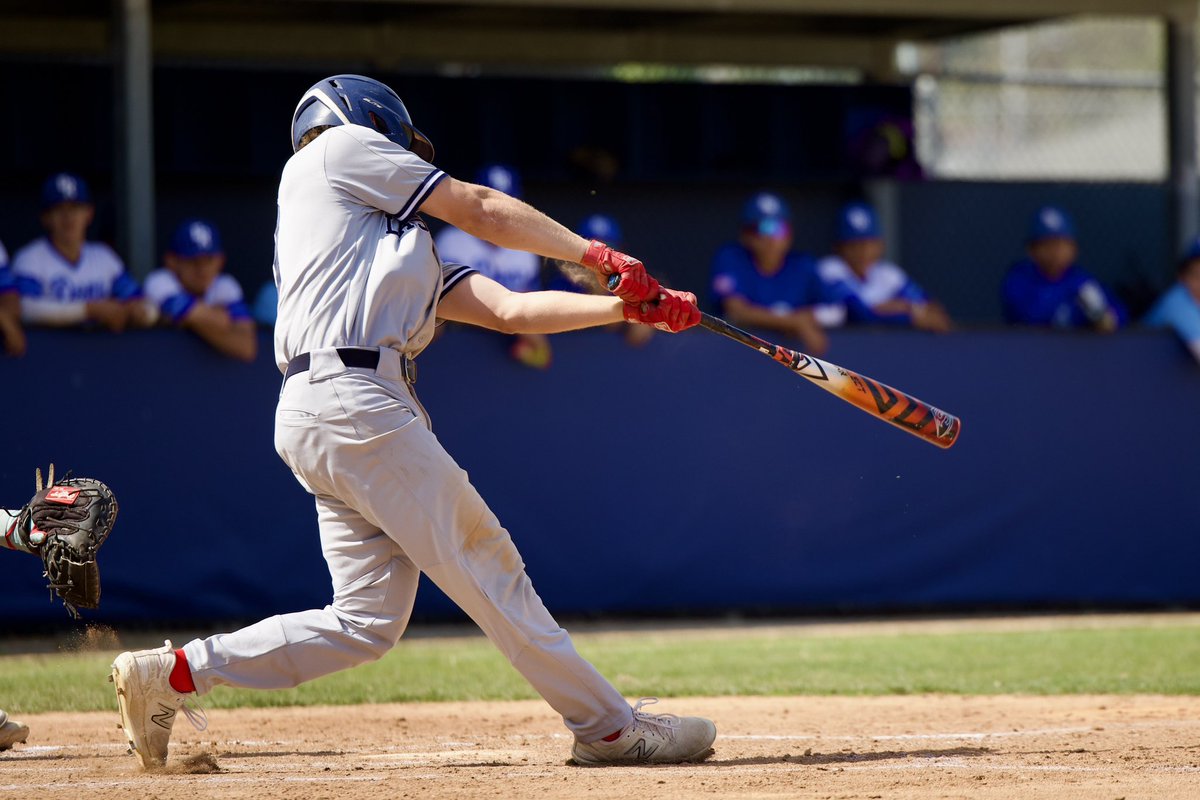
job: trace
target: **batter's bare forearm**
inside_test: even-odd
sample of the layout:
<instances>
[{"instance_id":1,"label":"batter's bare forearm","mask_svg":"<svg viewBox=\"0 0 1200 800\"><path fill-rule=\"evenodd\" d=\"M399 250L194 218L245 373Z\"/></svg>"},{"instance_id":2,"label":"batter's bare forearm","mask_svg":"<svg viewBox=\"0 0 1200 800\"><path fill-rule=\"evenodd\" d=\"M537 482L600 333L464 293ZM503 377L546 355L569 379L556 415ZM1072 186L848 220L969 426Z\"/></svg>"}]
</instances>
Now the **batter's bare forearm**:
<instances>
[{"instance_id":1,"label":"batter's bare forearm","mask_svg":"<svg viewBox=\"0 0 1200 800\"><path fill-rule=\"evenodd\" d=\"M581 259L588 245L587 241L528 204L487 187L466 183L448 177L439 183L422 206L422 211L445 221L472 235L502 247L530 252L552 258L575 262Z\"/></svg>"},{"instance_id":2,"label":"batter's bare forearm","mask_svg":"<svg viewBox=\"0 0 1200 800\"><path fill-rule=\"evenodd\" d=\"M506 333L555 333L603 325L623 320L623 302L611 296L589 295L557 291L517 293L478 273L473 273L460 282L439 302L437 316L442 319L466 323Z\"/></svg>"},{"instance_id":3,"label":"batter's bare forearm","mask_svg":"<svg viewBox=\"0 0 1200 800\"><path fill-rule=\"evenodd\" d=\"M556 291L541 291L526 293L513 293L500 314L506 322L506 331L513 333L555 333L605 325L625 320L622 312L623 302L616 298Z\"/></svg>"}]
</instances>

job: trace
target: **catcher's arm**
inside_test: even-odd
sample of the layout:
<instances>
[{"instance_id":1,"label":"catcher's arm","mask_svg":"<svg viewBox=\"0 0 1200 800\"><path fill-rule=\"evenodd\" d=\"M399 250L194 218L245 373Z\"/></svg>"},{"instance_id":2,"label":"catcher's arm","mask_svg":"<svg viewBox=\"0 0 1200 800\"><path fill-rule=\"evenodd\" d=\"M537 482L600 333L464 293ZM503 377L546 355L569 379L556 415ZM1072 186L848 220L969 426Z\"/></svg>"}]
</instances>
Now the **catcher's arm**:
<instances>
[{"instance_id":1,"label":"catcher's arm","mask_svg":"<svg viewBox=\"0 0 1200 800\"><path fill-rule=\"evenodd\" d=\"M77 608L97 608L100 596L100 577L95 555L111 531L119 508L112 492L104 483L94 479L65 477L56 482L52 464L44 486L40 468L36 472L35 493L5 533L3 546L37 555L43 561L43 576L49 580L48 587L61 598L68 613L78 618Z\"/></svg>"}]
</instances>

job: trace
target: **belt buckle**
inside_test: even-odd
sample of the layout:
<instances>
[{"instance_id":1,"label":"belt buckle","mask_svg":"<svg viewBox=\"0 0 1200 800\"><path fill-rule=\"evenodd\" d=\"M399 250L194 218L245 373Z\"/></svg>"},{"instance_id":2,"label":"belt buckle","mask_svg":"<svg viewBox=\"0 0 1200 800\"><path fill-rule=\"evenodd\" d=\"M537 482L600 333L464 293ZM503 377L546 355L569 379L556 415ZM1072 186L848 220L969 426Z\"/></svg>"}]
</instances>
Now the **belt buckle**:
<instances>
[{"instance_id":1,"label":"belt buckle","mask_svg":"<svg viewBox=\"0 0 1200 800\"><path fill-rule=\"evenodd\" d=\"M409 384L415 384L417 379L417 367L414 359L407 356L402 356L403 373L405 382Z\"/></svg>"}]
</instances>

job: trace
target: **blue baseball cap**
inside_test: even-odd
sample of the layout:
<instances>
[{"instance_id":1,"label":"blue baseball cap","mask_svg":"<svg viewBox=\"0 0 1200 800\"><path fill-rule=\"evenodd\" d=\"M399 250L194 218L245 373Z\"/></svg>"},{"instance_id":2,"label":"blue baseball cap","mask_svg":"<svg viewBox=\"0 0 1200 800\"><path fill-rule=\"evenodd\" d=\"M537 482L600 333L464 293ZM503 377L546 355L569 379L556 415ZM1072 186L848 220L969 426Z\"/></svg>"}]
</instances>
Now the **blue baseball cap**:
<instances>
[{"instance_id":1,"label":"blue baseball cap","mask_svg":"<svg viewBox=\"0 0 1200 800\"><path fill-rule=\"evenodd\" d=\"M757 233L779 238L787 235L790 231L791 212L787 203L781 197L769 192L759 192L749 198L743 206L741 219L743 226L754 229Z\"/></svg>"},{"instance_id":2,"label":"blue baseball cap","mask_svg":"<svg viewBox=\"0 0 1200 800\"><path fill-rule=\"evenodd\" d=\"M88 203L92 202L90 191L86 182L80 177L74 174L66 172L60 172L49 177L42 186L41 197L41 207L43 211L64 202Z\"/></svg>"},{"instance_id":3,"label":"blue baseball cap","mask_svg":"<svg viewBox=\"0 0 1200 800\"><path fill-rule=\"evenodd\" d=\"M1045 238L1075 238L1075 231L1071 218L1060 208L1053 206L1043 206L1036 211L1031 218L1026 238L1027 242L1032 243Z\"/></svg>"},{"instance_id":4,"label":"blue baseball cap","mask_svg":"<svg viewBox=\"0 0 1200 800\"><path fill-rule=\"evenodd\" d=\"M837 242L843 242L866 239L874 239L881 238L881 232L877 215L871 205L865 202L858 201L845 204L839 212L837 228Z\"/></svg>"},{"instance_id":5,"label":"blue baseball cap","mask_svg":"<svg viewBox=\"0 0 1200 800\"><path fill-rule=\"evenodd\" d=\"M479 172L477 178L478 183L517 198L521 197L521 185L519 176L513 168L500 164L493 164L483 167Z\"/></svg>"},{"instance_id":6,"label":"blue baseball cap","mask_svg":"<svg viewBox=\"0 0 1200 800\"><path fill-rule=\"evenodd\" d=\"M206 221L198 219L192 219L183 222L176 229L170 243L169 251L178 256L185 258L217 254L221 254L223 250L219 232L215 226Z\"/></svg>"},{"instance_id":7,"label":"blue baseball cap","mask_svg":"<svg viewBox=\"0 0 1200 800\"><path fill-rule=\"evenodd\" d=\"M613 218L602 214L592 214L584 219L579 227L579 234L585 238L601 241L612 246L623 242L623 236L621 228Z\"/></svg>"}]
</instances>

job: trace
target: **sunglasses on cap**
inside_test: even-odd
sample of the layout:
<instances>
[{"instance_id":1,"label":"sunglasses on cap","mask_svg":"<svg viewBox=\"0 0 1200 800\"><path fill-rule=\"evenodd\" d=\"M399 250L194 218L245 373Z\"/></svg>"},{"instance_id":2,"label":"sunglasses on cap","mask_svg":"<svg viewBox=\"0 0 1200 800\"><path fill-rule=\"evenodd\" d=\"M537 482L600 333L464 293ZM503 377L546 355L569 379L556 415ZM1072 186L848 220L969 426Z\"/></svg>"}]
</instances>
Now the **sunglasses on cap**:
<instances>
[{"instance_id":1,"label":"sunglasses on cap","mask_svg":"<svg viewBox=\"0 0 1200 800\"><path fill-rule=\"evenodd\" d=\"M758 234L779 239L786 238L791 232L791 226L787 221L777 218L768 218L759 221L755 227L755 230Z\"/></svg>"}]
</instances>

